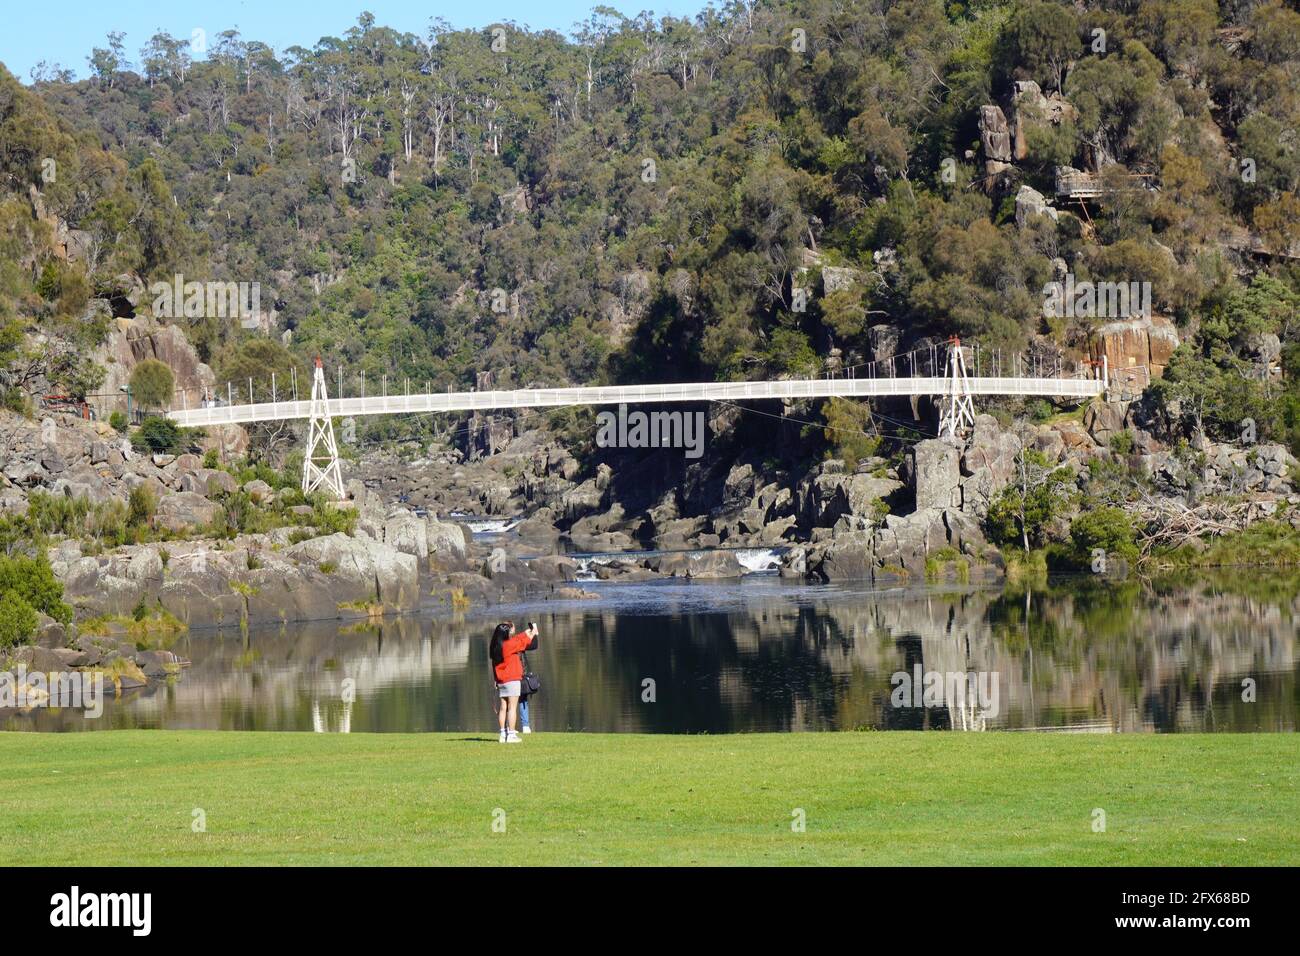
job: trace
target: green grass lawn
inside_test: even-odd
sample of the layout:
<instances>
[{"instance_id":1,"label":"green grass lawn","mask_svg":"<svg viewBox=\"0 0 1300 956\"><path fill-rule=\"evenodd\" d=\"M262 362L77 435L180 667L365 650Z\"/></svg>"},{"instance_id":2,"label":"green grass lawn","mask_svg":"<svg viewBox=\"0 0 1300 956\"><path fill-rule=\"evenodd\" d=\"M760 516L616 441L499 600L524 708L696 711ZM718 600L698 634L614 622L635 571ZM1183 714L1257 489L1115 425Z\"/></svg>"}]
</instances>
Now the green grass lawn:
<instances>
[{"instance_id":1,"label":"green grass lawn","mask_svg":"<svg viewBox=\"0 0 1300 956\"><path fill-rule=\"evenodd\" d=\"M0 733L0 840L10 864L1025 864L1295 864L1300 858L1300 740L1289 734L1104 736L1019 733L821 733L715 736L539 734L509 748L476 734L328 735L191 731L116 731L64 734ZM1093 809L1105 810L1106 832L1093 832ZM206 832L192 831L195 809L206 816ZM806 831L792 830L796 809L805 813ZM504 813L505 833L492 828L498 807Z\"/></svg>"}]
</instances>

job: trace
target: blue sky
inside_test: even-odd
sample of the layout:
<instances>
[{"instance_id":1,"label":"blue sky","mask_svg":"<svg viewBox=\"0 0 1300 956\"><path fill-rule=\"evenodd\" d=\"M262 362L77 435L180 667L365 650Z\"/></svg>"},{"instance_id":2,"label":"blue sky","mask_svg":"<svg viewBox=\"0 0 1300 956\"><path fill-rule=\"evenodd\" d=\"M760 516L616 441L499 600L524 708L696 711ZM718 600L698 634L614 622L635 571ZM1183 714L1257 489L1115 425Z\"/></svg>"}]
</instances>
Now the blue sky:
<instances>
[{"instance_id":1,"label":"blue sky","mask_svg":"<svg viewBox=\"0 0 1300 956\"><path fill-rule=\"evenodd\" d=\"M455 27L483 27L507 19L536 30L552 29L567 33L597 5L610 6L629 16L649 8L658 15L691 16L707 6L706 0L660 0L633 2L622 0L482 0L476 3L418 2L411 0L312 0L306 3L277 0L165 0L125 2L76 0L6 3L0 33L0 60L20 81L30 82L30 69L42 60L59 63L83 79L89 72L85 61L93 46L105 46L109 30L125 31L125 47L133 64L138 60L138 51L159 27L179 38L189 38L196 27L204 30L210 40L223 30L237 26L245 39L256 39L270 44L278 52L295 44L310 48L323 36L341 36L365 9L375 14L377 24L423 35L432 17L443 17Z\"/></svg>"}]
</instances>

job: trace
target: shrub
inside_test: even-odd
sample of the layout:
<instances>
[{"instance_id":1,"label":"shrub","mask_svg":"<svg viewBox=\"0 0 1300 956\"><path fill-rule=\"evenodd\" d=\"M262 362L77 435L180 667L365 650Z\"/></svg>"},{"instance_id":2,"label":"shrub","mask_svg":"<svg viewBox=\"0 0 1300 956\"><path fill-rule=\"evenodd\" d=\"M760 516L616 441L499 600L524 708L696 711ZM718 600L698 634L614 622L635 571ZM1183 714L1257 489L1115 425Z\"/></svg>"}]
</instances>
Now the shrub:
<instances>
[{"instance_id":1,"label":"shrub","mask_svg":"<svg viewBox=\"0 0 1300 956\"><path fill-rule=\"evenodd\" d=\"M128 498L128 505L127 524L133 527L140 527L147 526L154 516L157 509L157 500L153 491L148 485L140 484L131 489Z\"/></svg>"},{"instance_id":2,"label":"shrub","mask_svg":"<svg viewBox=\"0 0 1300 956\"><path fill-rule=\"evenodd\" d=\"M169 366L157 359L145 359L136 365L130 376L130 384L131 394L142 408L160 408L165 406L172 397L174 386L174 376Z\"/></svg>"},{"instance_id":3,"label":"shrub","mask_svg":"<svg viewBox=\"0 0 1300 956\"><path fill-rule=\"evenodd\" d=\"M88 498L82 497L74 499L61 495L53 495L43 492L32 492L28 502L28 517L39 532L49 535L75 536L79 534L92 507Z\"/></svg>"},{"instance_id":4,"label":"shrub","mask_svg":"<svg viewBox=\"0 0 1300 956\"><path fill-rule=\"evenodd\" d=\"M0 648L9 648L31 642L34 638L38 622L36 611L15 590L6 590L0 597Z\"/></svg>"},{"instance_id":5,"label":"shrub","mask_svg":"<svg viewBox=\"0 0 1300 956\"><path fill-rule=\"evenodd\" d=\"M865 434L871 423L870 406L833 396L822 409L826 424L824 436L834 456L842 459L846 470L852 472L861 460L872 457L876 453L881 441L878 436Z\"/></svg>"},{"instance_id":6,"label":"shrub","mask_svg":"<svg viewBox=\"0 0 1300 956\"><path fill-rule=\"evenodd\" d=\"M1041 452L1025 448L1016 458L1017 465L1010 482L991 503L985 523L991 540L999 544L1019 543L1024 551L1047 544L1051 519L1071 502L1074 478L1068 469L1053 467Z\"/></svg>"},{"instance_id":7,"label":"shrub","mask_svg":"<svg viewBox=\"0 0 1300 956\"><path fill-rule=\"evenodd\" d=\"M1076 567L1083 568L1090 566L1094 551L1101 550L1107 555L1118 556L1132 562L1138 558L1139 552L1135 542L1135 530L1130 516L1119 507L1105 506L1086 511L1071 522L1071 542L1073 561Z\"/></svg>"},{"instance_id":8,"label":"shrub","mask_svg":"<svg viewBox=\"0 0 1300 956\"><path fill-rule=\"evenodd\" d=\"M229 469L241 485L258 479L265 482L274 489L297 487L297 482L289 473L279 471L264 462L250 463L246 461L241 461L236 463Z\"/></svg>"},{"instance_id":9,"label":"shrub","mask_svg":"<svg viewBox=\"0 0 1300 956\"><path fill-rule=\"evenodd\" d=\"M0 593L14 592L33 609L46 614L62 623L70 623L72 616L72 609L62 601L63 585L54 575L46 557L42 554L35 558L0 556Z\"/></svg>"},{"instance_id":10,"label":"shrub","mask_svg":"<svg viewBox=\"0 0 1300 956\"><path fill-rule=\"evenodd\" d=\"M88 521L88 529L91 535L105 547L113 548L127 542L130 537L127 523L128 507L118 500L111 499L95 507Z\"/></svg>"},{"instance_id":11,"label":"shrub","mask_svg":"<svg viewBox=\"0 0 1300 956\"><path fill-rule=\"evenodd\" d=\"M152 416L145 419L132 439L133 446L138 452L179 454L183 449L183 430L171 420L160 416Z\"/></svg>"},{"instance_id":12,"label":"shrub","mask_svg":"<svg viewBox=\"0 0 1300 956\"><path fill-rule=\"evenodd\" d=\"M1034 399L1026 406L1026 412L1032 420L1038 423L1044 422L1051 418L1055 413L1053 406L1043 399Z\"/></svg>"},{"instance_id":13,"label":"shrub","mask_svg":"<svg viewBox=\"0 0 1300 956\"><path fill-rule=\"evenodd\" d=\"M359 516L355 509L347 508L339 508L328 502L319 500L314 503L313 508L312 522L321 536L341 532L348 535L353 533Z\"/></svg>"},{"instance_id":14,"label":"shrub","mask_svg":"<svg viewBox=\"0 0 1300 956\"><path fill-rule=\"evenodd\" d=\"M128 421L126 415L121 411L113 411L109 417L108 422L111 427L119 433L124 433L128 425Z\"/></svg>"},{"instance_id":15,"label":"shrub","mask_svg":"<svg viewBox=\"0 0 1300 956\"><path fill-rule=\"evenodd\" d=\"M1131 453L1134 447L1134 438L1131 432L1126 429L1117 432L1111 436L1108 445L1109 449L1117 454L1126 455Z\"/></svg>"},{"instance_id":16,"label":"shrub","mask_svg":"<svg viewBox=\"0 0 1300 956\"><path fill-rule=\"evenodd\" d=\"M203 457L203 467L210 469L215 469L220 466L218 451L214 448L206 451Z\"/></svg>"}]
</instances>

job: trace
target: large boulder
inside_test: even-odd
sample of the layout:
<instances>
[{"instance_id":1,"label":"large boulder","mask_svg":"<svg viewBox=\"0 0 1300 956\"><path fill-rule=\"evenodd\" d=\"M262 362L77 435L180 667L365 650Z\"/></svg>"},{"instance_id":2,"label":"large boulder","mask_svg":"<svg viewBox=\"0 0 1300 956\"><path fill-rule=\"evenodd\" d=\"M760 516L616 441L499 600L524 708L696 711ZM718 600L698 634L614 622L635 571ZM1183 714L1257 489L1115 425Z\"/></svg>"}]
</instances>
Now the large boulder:
<instances>
[{"instance_id":1,"label":"large boulder","mask_svg":"<svg viewBox=\"0 0 1300 956\"><path fill-rule=\"evenodd\" d=\"M239 459L246 456L249 448L250 438L246 429L242 426L234 424L205 426L204 435L199 444L202 451L215 450L222 459L228 461Z\"/></svg>"},{"instance_id":2,"label":"large boulder","mask_svg":"<svg viewBox=\"0 0 1300 956\"><path fill-rule=\"evenodd\" d=\"M529 569L541 580L550 583L573 582L576 578L580 567L575 560L563 555L548 555L533 559L528 564Z\"/></svg>"},{"instance_id":3,"label":"large boulder","mask_svg":"<svg viewBox=\"0 0 1300 956\"><path fill-rule=\"evenodd\" d=\"M349 537L342 532L302 542L283 551L287 557L311 561L340 585L335 593L338 604L376 601L389 607L405 609L417 606L419 601L418 561L415 556L403 553L385 544L367 538Z\"/></svg>"},{"instance_id":4,"label":"large boulder","mask_svg":"<svg viewBox=\"0 0 1300 956\"><path fill-rule=\"evenodd\" d=\"M1253 451L1253 455L1249 456L1256 468L1266 476L1279 477L1289 476L1291 470L1298 462L1282 444L1259 444Z\"/></svg>"},{"instance_id":5,"label":"large boulder","mask_svg":"<svg viewBox=\"0 0 1300 956\"><path fill-rule=\"evenodd\" d=\"M890 581L925 578L929 559L940 551L951 551L974 559L974 568L982 575L991 576L1000 573L1000 562L992 555L976 519L957 510L930 508L903 516L889 515L877 529L837 529L831 536L814 546L806 561L808 576L820 581L863 580Z\"/></svg>"},{"instance_id":6,"label":"large boulder","mask_svg":"<svg viewBox=\"0 0 1300 956\"><path fill-rule=\"evenodd\" d=\"M705 518L698 516L683 518L659 518L652 514L650 533L656 548L667 550L687 550L705 528Z\"/></svg>"},{"instance_id":7,"label":"large boulder","mask_svg":"<svg viewBox=\"0 0 1300 956\"><path fill-rule=\"evenodd\" d=\"M64 581L64 598L77 610L79 617L110 615L129 615L140 602L152 593L153 581L128 577L125 573L115 574L111 561L85 556L72 563L68 568Z\"/></svg>"},{"instance_id":8,"label":"large boulder","mask_svg":"<svg viewBox=\"0 0 1300 956\"><path fill-rule=\"evenodd\" d=\"M412 555L421 560L428 556L427 526L426 521L407 511L399 510L389 514L383 526L383 542L401 553Z\"/></svg>"},{"instance_id":9,"label":"large boulder","mask_svg":"<svg viewBox=\"0 0 1300 956\"><path fill-rule=\"evenodd\" d=\"M877 536L877 557L882 567L903 569L910 575L920 578L924 576L927 557L933 551L946 546L947 542L942 522L943 509L927 508L905 516L889 515Z\"/></svg>"},{"instance_id":10,"label":"large boulder","mask_svg":"<svg viewBox=\"0 0 1300 956\"><path fill-rule=\"evenodd\" d=\"M898 327L890 324L883 323L871 326L868 330L868 343L872 361L879 363L884 362L896 355L902 334Z\"/></svg>"},{"instance_id":11,"label":"large boulder","mask_svg":"<svg viewBox=\"0 0 1300 956\"><path fill-rule=\"evenodd\" d=\"M916 443L911 450L908 459L910 483L915 494L917 511L935 508L944 509L960 506L960 472L961 449L957 443L949 439L928 439Z\"/></svg>"},{"instance_id":12,"label":"large boulder","mask_svg":"<svg viewBox=\"0 0 1300 956\"><path fill-rule=\"evenodd\" d=\"M1152 379L1161 377L1174 351L1179 345L1178 331L1170 320L1162 316L1129 318L1100 325L1092 333L1089 345L1093 359L1099 361L1105 360L1112 377L1137 374L1137 370L1145 369L1147 373L1139 378ZM1141 380L1131 383L1136 386L1146 384Z\"/></svg>"},{"instance_id":13,"label":"large boulder","mask_svg":"<svg viewBox=\"0 0 1300 956\"><path fill-rule=\"evenodd\" d=\"M441 521L430 515L426 520L426 533L427 553L431 562L437 561L443 569L463 563L466 559L471 533L464 524Z\"/></svg>"},{"instance_id":14,"label":"large boulder","mask_svg":"<svg viewBox=\"0 0 1300 956\"><path fill-rule=\"evenodd\" d=\"M244 484L242 487L243 492L249 495L252 500L259 503L267 503L271 501L274 496L274 491L268 483L259 479L255 479Z\"/></svg>"},{"instance_id":15,"label":"large boulder","mask_svg":"<svg viewBox=\"0 0 1300 956\"><path fill-rule=\"evenodd\" d=\"M822 266L823 291L826 296L838 291L852 289L861 279L862 273L857 268L838 266Z\"/></svg>"},{"instance_id":16,"label":"large boulder","mask_svg":"<svg viewBox=\"0 0 1300 956\"><path fill-rule=\"evenodd\" d=\"M1050 206L1042 194L1028 185L1021 185L1015 199L1015 219L1018 228L1022 229L1036 217L1041 216L1046 216L1054 222L1058 219L1057 210Z\"/></svg>"},{"instance_id":17,"label":"large boulder","mask_svg":"<svg viewBox=\"0 0 1300 956\"><path fill-rule=\"evenodd\" d=\"M605 489L598 485L597 479L592 478L572 488L563 495L559 503L564 518L575 521L585 516L601 510L605 497Z\"/></svg>"},{"instance_id":18,"label":"large boulder","mask_svg":"<svg viewBox=\"0 0 1300 956\"><path fill-rule=\"evenodd\" d=\"M835 534L830 540L819 547L810 559L801 555L788 562L786 567L798 567L801 557L805 566L812 576L823 581L871 580L876 564L876 538L873 532L860 530Z\"/></svg>"},{"instance_id":19,"label":"large boulder","mask_svg":"<svg viewBox=\"0 0 1300 956\"><path fill-rule=\"evenodd\" d=\"M1021 442L1014 434L1002 430L992 415L976 415L971 441L961 458L961 489L960 506L962 511L982 519L986 515L993 500L1008 484L1016 472L1016 460L1021 448Z\"/></svg>"},{"instance_id":20,"label":"large boulder","mask_svg":"<svg viewBox=\"0 0 1300 956\"><path fill-rule=\"evenodd\" d=\"M993 105L980 106L980 112L978 124L982 149L985 161L985 174L982 186L986 192L993 193L1004 185L1010 174L1012 155L1011 133L1005 115L1000 107Z\"/></svg>"},{"instance_id":21,"label":"large boulder","mask_svg":"<svg viewBox=\"0 0 1300 956\"><path fill-rule=\"evenodd\" d=\"M158 550L150 545L140 548L131 558L127 570L127 577L134 581L145 583L152 582L156 585L160 585L164 576L164 566Z\"/></svg>"},{"instance_id":22,"label":"large boulder","mask_svg":"<svg viewBox=\"0 0 1300 956\"><path fill-rule=\"evenodd\" d=\"M183 531L189 528L209 526L224 511L220 505L195 492L182 491L161 495L156 513L153 520L156 526L174 531Z\"/></svg>"},{"instance_id":23,"label":"large boulder","mask_svg":"<svg viewBox=\"0 0 1300 956\"><path fill-rule=\"evenodd\" d=\"M1009 126L1002 109L996 105L982 105L980 109L978 124L983 152L987 161L1002 164L1009 164L1013 157Z\"/></svg>"},{"instance_id":24,"label":"large boulder","mask_svg":"<svg viewBox=\"0 0 1300 956\"><path fill-rule=\"evenodd\" d=\"M244 578L240 591L245 601L244 616L249 626L298 621L329 620L339 618L341 610L334 581L331 576L309 567L296 567L281 560L249 572ZM351 613L365 613L358 610Z\"/></svg>"},{"instance_id":25,"label":"large boulder","mask_svg":"<svg viewBox=\"0 0 1300 956\"><path fill-rule=\"evenodd\" d=\"M243 569L237 566L230 553L212 551L203 543L174 552L169 561L166 580L158 592L158 601L164 609L191 627L238 626L246 616L246 596L231 585L247 567L246 558Z\"/></svg>"},{"instance_id":26,"label":"large boulder","mask_svg":"<svg viewBox=\"0 0 1300 956\"><path fill-rule=\"evenodd\" d=\"M832 527L842 516L874 517L878 502L887 498L903 487L903 483L895 479L864 474L840 474L833 473L819 475L800 484L795 491L795 507L801 527ZM769 508L768 521L776 518Z\"/></svg>"},{"instance_id":27,"label":"large boulder","mask_svg":"<svg viewBox=\"0 0 1300 956\"><path fill-rule=\"evenodd\" d=\"M730 551L706 551L702 552L675 552L649 557L645 563L649 569L666 576L695 578L700 579L740 577L743 572L735 553Z\"/></svg>"},{"instance_id":28,"label":"large boulder","mask_svg":"<svg viewBox=\"0 0 1300 956\"><path fill-rule=\"evenodd\" d=\"M1095 401L1086 408L1083 420L1083 427L1098 444L1107 444L1112 436L1126 428L1126 414L1129 403Z\"/></svg>"},{"instance_id":29,"label":"large boulder","mask_svg":"<svg viewBox=\"0 0 1300 956\"><path fill-rule=\"evenodd\" d=\"M224 493L229 494L238 490L238 484L231 474L217 469L199 468L193 471L185 471L180 475L179 490L206 496Z\"/></svg>"}]
</instances>

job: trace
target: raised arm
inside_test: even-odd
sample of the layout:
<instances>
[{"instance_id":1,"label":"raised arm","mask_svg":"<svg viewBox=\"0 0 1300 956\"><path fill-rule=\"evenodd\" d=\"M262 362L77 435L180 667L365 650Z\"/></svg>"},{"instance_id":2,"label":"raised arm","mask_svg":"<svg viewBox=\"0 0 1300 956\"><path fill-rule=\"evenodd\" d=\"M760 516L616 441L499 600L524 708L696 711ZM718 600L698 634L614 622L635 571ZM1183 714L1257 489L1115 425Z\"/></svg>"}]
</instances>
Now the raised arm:
<instances>
[{"instance_id":1,"label":"raised arm","mask_svg":"<svg viewBox=\"0 0 1300 956\"><path fill-rule=\"evenodd\" d=\"M510 653L524 652L535 649L538 645L538 636L532 632L527 631L511 636L508 646Z\"/></svg>"}]
</instances>

